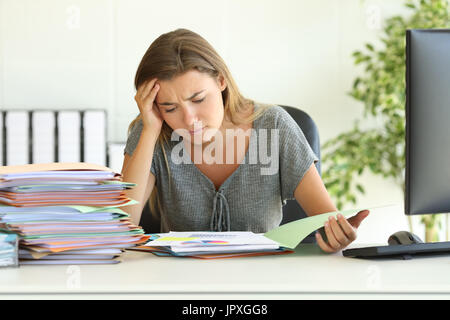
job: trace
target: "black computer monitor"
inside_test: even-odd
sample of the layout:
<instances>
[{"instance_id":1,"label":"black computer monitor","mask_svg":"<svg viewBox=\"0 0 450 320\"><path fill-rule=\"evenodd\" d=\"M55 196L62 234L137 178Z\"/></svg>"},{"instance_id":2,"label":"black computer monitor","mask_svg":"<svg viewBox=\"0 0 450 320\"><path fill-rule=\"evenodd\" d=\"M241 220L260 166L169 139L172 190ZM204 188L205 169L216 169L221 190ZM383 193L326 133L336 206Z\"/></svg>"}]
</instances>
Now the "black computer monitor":
<instances>
[{"instance_id":1,"label":"black computer monitor","mask_svg":"<svg viewBox=\"0 0 450 320\"><path fill-rule=\"evenodd\" d=\"M450 29L428 29L424 30L407 30L406 35L406 147L405 214L410 215L450 212ZM399 256L405 259L422 255L450 255L450 242L433 242L423 243L415 241L397 245L395 241L386 246L378 246L348 249L343 251L343 255L349 257L378 258ZM400 232L404 235L413 236Z\"/></svg>"},{"instance_id":2,"label":"black computer monitor","mask_svg":"<svg viewBox=\"0 0 450 320\"><path fill-rule=\"evenodd\" d=\"M424 30L407 30L406 37L406 158L405 189L405 215L411 215L450 212L450 29L426 29Z\"/></svg>"}]
</instances>

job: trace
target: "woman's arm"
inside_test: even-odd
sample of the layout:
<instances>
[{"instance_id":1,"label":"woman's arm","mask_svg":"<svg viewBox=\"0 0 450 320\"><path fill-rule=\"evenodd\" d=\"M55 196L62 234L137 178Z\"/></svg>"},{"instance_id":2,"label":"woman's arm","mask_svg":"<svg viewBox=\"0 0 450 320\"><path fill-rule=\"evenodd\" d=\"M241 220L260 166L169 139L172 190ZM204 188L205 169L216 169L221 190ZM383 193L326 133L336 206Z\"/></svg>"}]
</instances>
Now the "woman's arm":
<instances>
[{"instance_id":1,"label":"woman's arm","mask_svg":"<svg viewBox=\"0 0 450 320\"><path fill-rule=\"evenodd\" d=\"M128 197L139 202L138 204L124 207L122 209L130 215L132 221L135 225L139 224L143 208L145 203L154 187L155 179L154 175L150 172L157 136L153 133L144 129L141 134L138 144L131 157L129 155L125 155L122 171L122 177L123 181L137 184L137 186L132 189L124 191Z\"/></svg>"},{"instance_id":2,"label":"woman's arm","mask_svg":"<svg viewBox=\"0 0 450 320\"><path fill-rule=\"evenodd\" d=\"M156 83L157 79L156 77L141 84L136 93L135 97L142 119L143 128L140 135L138 143L131 157L125 155L122 171L122 175L123 181L138 184L135 188L126 191L127 196L132 199L137 200L138 204L123 208L131 217L132 222L136 225L139 224L143 208L145 203L154 187L155 179L154 175L150 171L153 159L153 155L157 141L161 131L163 120L157 106L154 106L154 101L159 90L159 84Z\"/></svg>"},{"instance_id":3,"label":"woman's arm","mask_svg":"<svg viewBox=\"0 0 450 320\"><path fill-rule=\"evenodd\" d=\"M337 211L337 209L332 201L318 172L314 164L312 164L294 191L294 195L297 201L301 206L307 215L310 216L328 212Z\"/></svg>"},{"instance_id":4,"label":"woman's arm","mask_svg":"<svg viewBox=\"0 0 450 320\"><path fill-rule=\"evenodd\" d=\"M314 164L312 164L294 191L295 198L308 216L329 212L338 211L333 203L319 174ZM325 223L324 227L327 238L327 242L325 242L319 233L316 233L317 242L323 251L328 252L335 252L344 248L356 239L356 230L364 218L366 218L369 212L368 210L364 210L347 220L342 215L338 214L338 220L332 217Z\"/></svg>"}]
</instances>

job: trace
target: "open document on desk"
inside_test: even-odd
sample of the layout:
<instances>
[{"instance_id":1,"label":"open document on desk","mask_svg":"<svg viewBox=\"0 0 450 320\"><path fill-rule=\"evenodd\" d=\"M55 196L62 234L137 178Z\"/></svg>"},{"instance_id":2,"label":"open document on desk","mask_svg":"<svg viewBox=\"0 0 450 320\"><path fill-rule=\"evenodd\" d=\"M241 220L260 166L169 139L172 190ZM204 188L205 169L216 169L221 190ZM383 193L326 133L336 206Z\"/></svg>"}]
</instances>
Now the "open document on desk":
<instances>
[{"instance_id":1,"label":"open document on desk","mask_svg":"<svg viewBox=\"0 0 450 320\"><path fill-rule=\"evenodd\" d=\"M309 217L285 224L264 234L256 234L252 232L173 232L150 235L150 240L145 244L129 250L145 251L150 252L158 256L165 256L188 257L205 259L239 257L259 255L278 254L292 253L294 248L307 236L312 232L322 227L325 221L331 216L336 216L338 212L346 217L350 217L362 210L360 209L352 209L350 210L325 213Z\"/></svg>"},{"instance_id":2,"label":"open document on desk","mask_svg":"<svg viewBox=\"0 0 450 320\"><path fill-rule=\"evenodd\" d=\"M145 251L150 252L158 256L192 257L205 259L224 258L273 254L280 254L291 253L294 251L283 248L276 242L265 237L261 234L256 234L252 232L201 232L171 232L151 235L150 241L143 245L129 250Z\"/></svg>"}]
</instances>

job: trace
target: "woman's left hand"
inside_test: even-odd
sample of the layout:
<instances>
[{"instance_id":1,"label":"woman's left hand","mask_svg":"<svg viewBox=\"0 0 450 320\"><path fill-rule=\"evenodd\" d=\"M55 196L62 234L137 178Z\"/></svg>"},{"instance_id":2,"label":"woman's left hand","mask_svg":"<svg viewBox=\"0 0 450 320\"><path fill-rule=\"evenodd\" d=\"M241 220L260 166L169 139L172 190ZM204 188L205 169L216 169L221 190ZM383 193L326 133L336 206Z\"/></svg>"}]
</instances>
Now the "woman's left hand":
<instances>
[{"instance_id":1,"label":"woman's left hand","mask_svg":"<svg viewBox=\"0 0 450 320\"><path fill-rule=\"evenodd\" d=\"M325 233L327 237L327 242L323 239L319 232L316 233L317 242L320 248L324 251L329 253L333 253L341 250L348 246L352 242L356 239L356 230L364 219L368 216L370 210L364 210L359 212L354 216L347 220L342 214L337 214L337 219L331 216L328 220L324 225Z\"/></svg>"}]
</instances>

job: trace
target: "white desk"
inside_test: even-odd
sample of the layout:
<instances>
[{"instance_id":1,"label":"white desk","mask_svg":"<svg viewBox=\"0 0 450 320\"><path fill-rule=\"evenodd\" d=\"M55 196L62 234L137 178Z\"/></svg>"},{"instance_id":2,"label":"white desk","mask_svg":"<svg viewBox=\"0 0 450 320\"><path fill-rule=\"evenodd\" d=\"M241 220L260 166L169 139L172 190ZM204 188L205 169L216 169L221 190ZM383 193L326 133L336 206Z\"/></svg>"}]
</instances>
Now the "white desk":
<instances>
[{"instance_id":1,"label":"white desk","mask_svg":"<svg viewBox=\"0 0 450 320\"><path fill-rule=\"evenodd\" d=\"M297 248L296 253L282 256L269 256L211 260L201 260L185 258L159 257L146 253L128 251L122 257L123 262L117 265L45 266L22 266L16 269L0 269L0 299L30 298L47 299L53 298L62 299L169 299L312 299L389 299L393 298L420 299L450 298L450 257L419 258L411 260L364 260L342 257L341 253L329 255L324 253L315 245L304 245Z\"/></svg>"},{"instance_id":2,"label":"white desk","mask_svg":"<svg viewBox=\"0 0 450 320\"><path fill-rule=\"evenodd\" d=\"M16 269L0 269L0 298L81 299L194 299L330 299L388 299L392 298L421 299L450 298L450 256L404 260L365 260L342 257L341 253L329 255L324 253L315 245L300 245L294 254L283 255L212 260L200 260L187 258L157 257L149 253L129 251L122 256L122 263L115 265L47 266L22 266ZM374 209L358 230L358 238L353 245L357 246L366 243L383 244L392 232L407 228L401 206Z\"/></svg>"}]
</instances>

